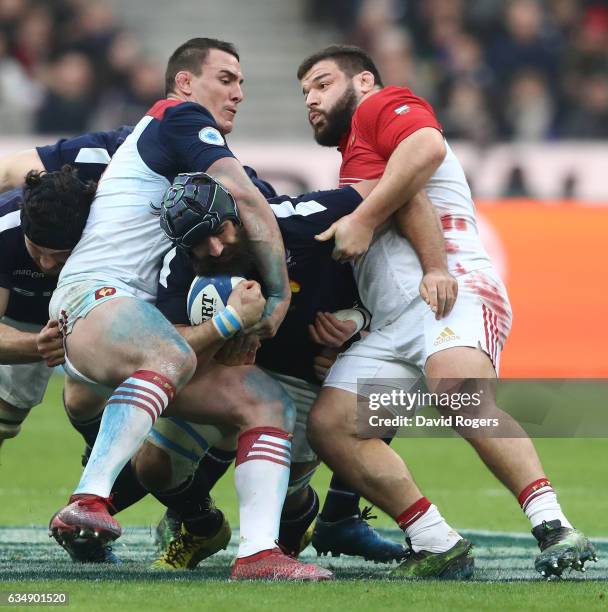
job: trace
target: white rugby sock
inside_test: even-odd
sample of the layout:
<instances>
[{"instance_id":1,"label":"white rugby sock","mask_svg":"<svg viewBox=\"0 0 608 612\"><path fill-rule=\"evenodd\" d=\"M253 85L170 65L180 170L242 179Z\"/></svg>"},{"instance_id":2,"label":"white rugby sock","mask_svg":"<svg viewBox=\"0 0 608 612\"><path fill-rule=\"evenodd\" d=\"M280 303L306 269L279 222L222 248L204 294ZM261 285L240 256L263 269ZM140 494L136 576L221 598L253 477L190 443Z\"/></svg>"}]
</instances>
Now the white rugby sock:
<instances>
[{"instance_id":1,"label":"white rugby sock","mask_svg":"<svg viewBox=\"0 0 608 612\"><path fill-rule=\"evenodd\" d=\"M141 445L154 423L175 395L175 388L167 378L157 373L145 370L138 370L118 387L106 403L98 434L90 456L74 494L92 494L107 498L119 473Z\"/></svg>"},{"instance_id":2,"label":"white rugby sock","mask_svg":"<svg viewBox=\"0 0 608 612\"><path fill-rule=\"evenodd\" d=\"M524 512L530 521L533 528L541 524L545 521L548 522L555 520L559 520L563 527L573 528L565 516L558 501L554 490L551 485L549 480L543 478L533 482L524 489L517 498Z\"/></svg>"},{"instance_id":3,"label":"white rugby sock","mask_svg":"<svg viewBox=\"0 0 608 612\"><path fill-rule=\"evenodd\" d=\"M280 518L289 480L291 449L290 434L280 429L272 427L258 427L244 432L239 436L235 471L235 481L240 507L240 540L237 558L247 557L262 551L275 548L279 533Z\"/></svg>"},{"instance_id":4,"label":"white rugby sock","mask_svg":"<svg viewBox=\"0 0 608 612\"><path fill-rule=\"evenodd\" d=\"M426 497L422 497L399 516L396 521L405 532L410 541L412 549L416 552L422 550L434 553L440 553L449 550L462 538L456 531L449 526L438 510L436 506L430 503Z\"/></svg>"}]
</instances>

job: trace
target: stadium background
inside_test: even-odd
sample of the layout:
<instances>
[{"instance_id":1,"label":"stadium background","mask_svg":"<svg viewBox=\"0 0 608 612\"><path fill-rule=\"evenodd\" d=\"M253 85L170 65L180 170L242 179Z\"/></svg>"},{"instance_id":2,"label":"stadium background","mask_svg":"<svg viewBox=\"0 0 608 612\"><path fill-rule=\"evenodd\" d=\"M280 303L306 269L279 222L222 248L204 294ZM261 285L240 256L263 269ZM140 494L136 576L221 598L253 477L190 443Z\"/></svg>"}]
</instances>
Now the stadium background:
<instances>
[{"instance_id":1,"label":"stadium background","mask_svg":"<svg viewBox=\"0 0 608 612\"><path fill-rule=\"evenodd\" d=\"M608 147L608 5L600 0L213 0L144 0L0 0L0 156L63 136L134 123L162 94L163 67L172 49L191 36L211 36L235 42L241 53L245 96L230 144L242 160L288 193L334 186L339 162L338 153L312 145L295 68L305 55L333 41L361 44L374 55L387 84L407 85L431 101L470 180L480 216L483 236L506 281L514 309L514 327L503 357L504 377L607 377L608 301L603 243L608 226ZM53 511L63 503L79 473L80 441L61 412L60 380L54 380L43 406L33 412L16 442L6 444L0 456L0 525L12 527L0 530L0 579L39 579L43 574L31 564L32 558L61 563L61 557L37 540L36 529L21 533L14 526L44 525ZM514 503L460 440L404 440L397 444L424 488L457 527L525 533L527 526ZM605 440L539 440L539 450L573 521L594 536L608 536ZM585 585L585 591L557 591L568 608L583 601L588 608L600 603L604 587ZM152 525L159 515L159 506L147 501L124 514L124 525ZM238 523L232 484L227 477L217 492L234 525ZM451 606L466 601L483 606L484 597L454 590ZM506 585L499 601L518 607L520 592ZM425 587L409 592L415 604L425 606ZM328 482L325 471L316 479L320 491ZM437 586L436 597L452 597ZM23 548L22 567L14 562ZM594 577L606 579L605 567ZM381 516L379 525L392 526Z\"/></svg>"}]
</instances>

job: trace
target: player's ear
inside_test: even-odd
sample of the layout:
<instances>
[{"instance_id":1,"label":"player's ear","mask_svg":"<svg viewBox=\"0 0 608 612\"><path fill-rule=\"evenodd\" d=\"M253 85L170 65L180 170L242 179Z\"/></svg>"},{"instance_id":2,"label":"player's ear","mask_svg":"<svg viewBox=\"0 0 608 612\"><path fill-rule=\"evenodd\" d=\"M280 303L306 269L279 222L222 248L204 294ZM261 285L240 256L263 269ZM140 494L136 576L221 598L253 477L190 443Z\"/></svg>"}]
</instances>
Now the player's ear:
<instances>
[{"instance_id":1,"label":"player's ear","mask_svg":"<svg viewBox=\"0 0 608 612\"><path fill-rule=\"evenodd\" d=\"M184 94L188 95L192 92L191 85L191 80L192 74L188 71L179 71L175 76L175 84L176 90Z\"/></svg>"},{"instance_id":2,"label":"player's ear","mask_svg":"<svg viewBox=\"0 0 608 612\"><path fill-rule=\"evenodd\" d=\"M373 90L376 85L374 76L371 72L367 71L363 71L354 77L359 90L362 94L366 94Z\"/></svg>"}]
</instances>

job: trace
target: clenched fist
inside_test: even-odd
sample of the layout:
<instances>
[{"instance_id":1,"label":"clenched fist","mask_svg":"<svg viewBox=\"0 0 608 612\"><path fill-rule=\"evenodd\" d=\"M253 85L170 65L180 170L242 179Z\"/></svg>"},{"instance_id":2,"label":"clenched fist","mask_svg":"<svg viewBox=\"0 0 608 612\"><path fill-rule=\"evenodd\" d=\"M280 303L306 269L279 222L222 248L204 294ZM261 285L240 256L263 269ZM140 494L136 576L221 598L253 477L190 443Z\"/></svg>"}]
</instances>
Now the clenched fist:
<instances>
[{"instance_id":1,"label":"clenched fist","mask_svg":"<svg viewBox=\"0 0 608 612\"><path fill-rule=\"evenodd\" d=\"M260 321L263 313L266 300L262 294L260 285L256 281L250 280L246 280L240 282L233 290L228 300L228 305L233 307L241 319L243 332L247 332Z\"/></svg>"},{"instance_id":2,"label":"clenched fist","mask_svg":"<svg viewBox=\"0 0 608 612\"><path fill-rule=\"evenodd\" d=\"M65 360L63 337L59 329L58 321L54 320L50 320L38 334L37 343L38 352L45 361L49 367L53 367L63 364Z\"/></svg>"}]
</instances>

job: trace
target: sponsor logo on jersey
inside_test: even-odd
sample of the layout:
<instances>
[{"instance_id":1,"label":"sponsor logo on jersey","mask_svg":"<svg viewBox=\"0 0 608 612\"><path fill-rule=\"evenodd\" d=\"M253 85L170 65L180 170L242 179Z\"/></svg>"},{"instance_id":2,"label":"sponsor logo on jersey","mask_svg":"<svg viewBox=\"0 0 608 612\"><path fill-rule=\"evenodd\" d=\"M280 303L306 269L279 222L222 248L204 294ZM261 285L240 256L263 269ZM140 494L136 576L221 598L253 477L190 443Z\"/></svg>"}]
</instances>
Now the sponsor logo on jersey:
<instances>
[{"instance_id":1,"label":"sponsor logo on jersey","mask_svg":"<svg viewBox=\"0 0 608 612\"><path fill-rule=\"evenodd\" d=\"M104 287L97 290L96 290L95 294L95 298L96 300L104 298L115 294L116 293L116 289L112 287Z\"/></svg>"},{"instance_id":2,"label":"sponsor logo on jersey","mask_svg":"<svg viewBox=\"0 0 608 612\"><path fill-rule=\"evenodd\" d=\"M408 111L409 113L410 107L406 104L403 105L395 109L394 112L398 115L406 114Z\"/></svg>"},{"instance_id":3,"label":"sponsor logo on jersey","mask_svg":"<svg viewBox=\"0 0 608 612\"><path fill-rule=\"evenodd\" d=\"M461 338L452 330L446 326L434 342L434 347L450 341L458 340Z\"/></svg>"},{"instance_id":4,"label":"sponsor logo on jersey","mask_svg":"<svg viewBox=\"0 0 608 612\"><path fill-rule=\"evenodd\" d=\"M213 145L224 145L225 143L224 139L220 133L216 128L210 127L205 127L199 131L198 135L200 140L205 143Z\"/></svg>"},{"instance_id":5,"label":"sponsor logo on jersey","mask_svg":"<svg viewBox=\"0 0 608 612\"><path fill-rule=\"evenodd\" d=\"M43 272L35 271L28 269L13 269L13 275L18 276L27 276L32 278L37 279L45 277L45 275Z\"/></svg>"}]
</instances>

